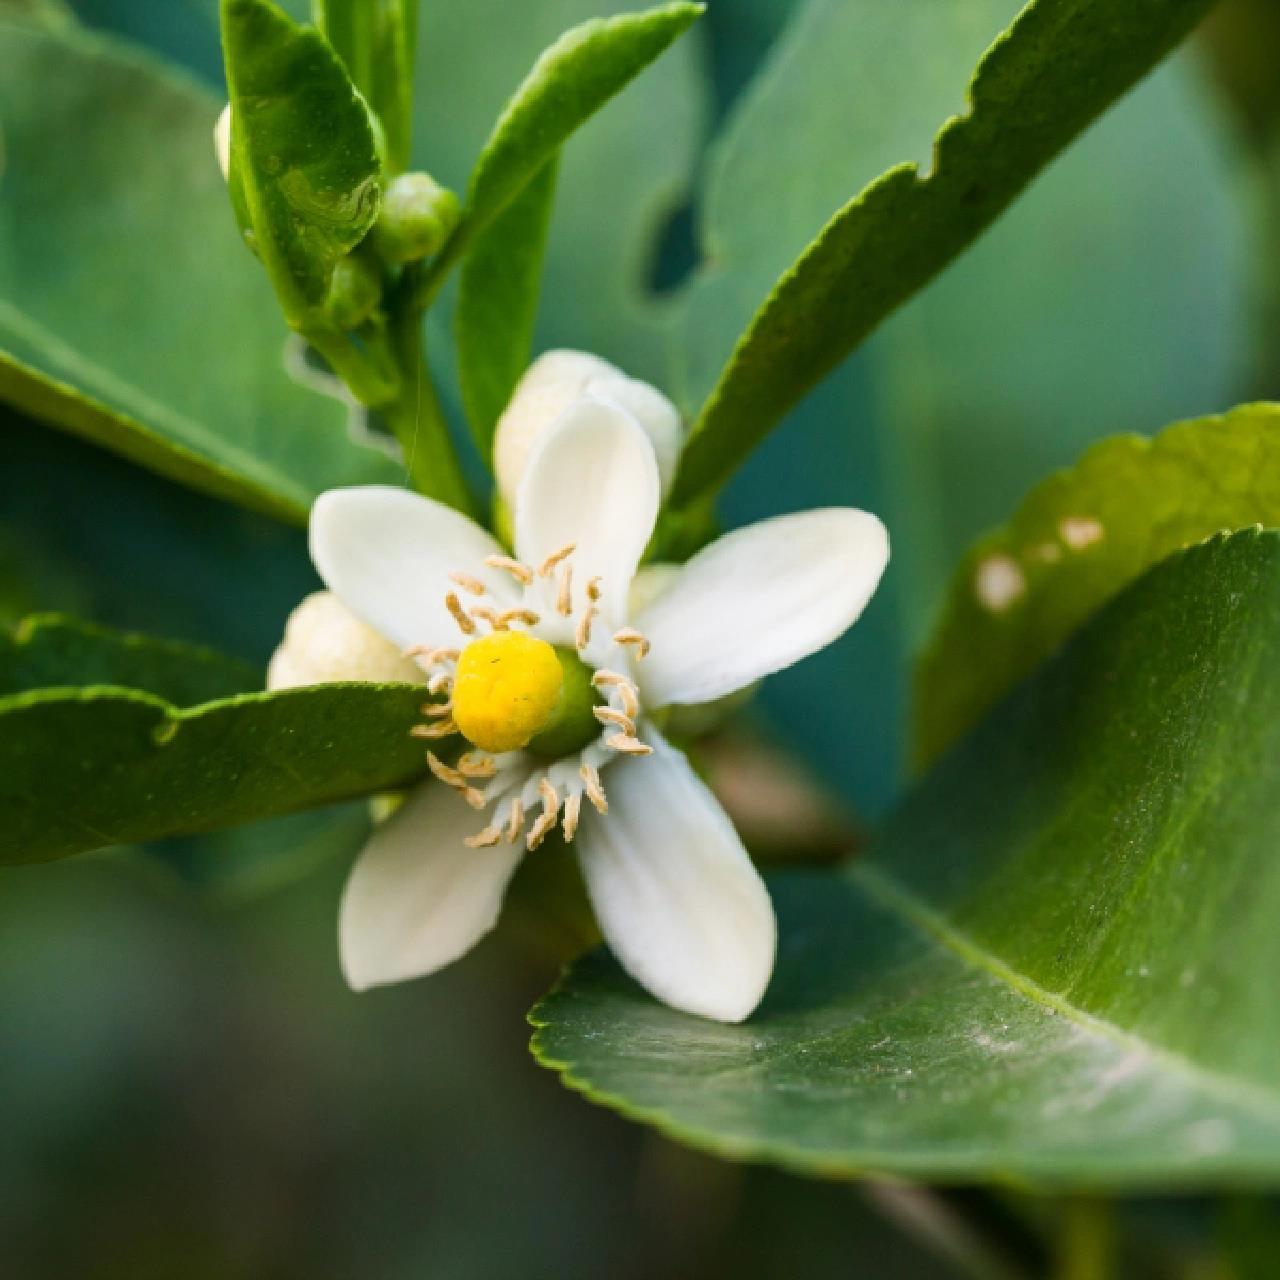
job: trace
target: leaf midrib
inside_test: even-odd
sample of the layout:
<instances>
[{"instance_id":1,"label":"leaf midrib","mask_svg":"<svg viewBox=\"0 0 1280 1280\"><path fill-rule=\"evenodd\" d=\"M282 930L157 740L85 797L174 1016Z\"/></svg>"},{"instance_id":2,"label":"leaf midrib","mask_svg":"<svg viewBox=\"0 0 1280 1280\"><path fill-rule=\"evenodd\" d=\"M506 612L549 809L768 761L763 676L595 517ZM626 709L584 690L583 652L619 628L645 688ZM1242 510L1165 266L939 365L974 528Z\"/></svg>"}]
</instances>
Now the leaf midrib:
<instances>
[{"instance_id":1,"label":"leaf midrib","mask_svg":"<svg viewBox=\"0 0 1280 1280\"><path fill-rule=\"evenodd\" d=\"M1216 1071L1086 1011L1059 993L1051 992L952 926L946 919L911 894L890 875L869 863L857 863L846 872L848 879L877 904L958 957L963 962L982 971L1055 1016L1065 1018L1090 1034L1104 1038L1130 1052L1141 1052L1151 1064L1183 1078L1204 1092L1236 1104L1249 1106L1272 1123L1280 1125L1280 1096L1247 1079Z\"/></svg>"}]
</instances>

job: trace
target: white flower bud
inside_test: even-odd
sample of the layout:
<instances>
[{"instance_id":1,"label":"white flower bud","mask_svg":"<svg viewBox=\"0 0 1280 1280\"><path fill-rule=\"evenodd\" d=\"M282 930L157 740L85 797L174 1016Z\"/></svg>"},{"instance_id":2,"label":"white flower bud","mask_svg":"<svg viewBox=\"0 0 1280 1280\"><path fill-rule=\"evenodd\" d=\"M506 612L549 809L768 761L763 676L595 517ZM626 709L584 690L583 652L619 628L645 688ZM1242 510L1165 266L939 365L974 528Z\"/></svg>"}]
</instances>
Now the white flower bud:
<instances>
[{"instance_id":1,"label":"white flower bud","mask_svg":"<svg viewBox=\"0 0 1280 1280\"><path fill-rule=\"evenodd\" d=\"M283 640L269 664L266 687L271 690L339 681L403 682L422 683L424 674L415 662L403 656L395 646L359 619L333 594L323 591L308 595L288 617Z\"/></svg>"},{"instance_id":2,"label":"white flower bud","mask_svg":"<svg viewBox=\"0 0 1280 1280\"><path fill-rule=\"evenodd\" d=\"M583 395L588 393L613 403L629 413L647 433L655 451L664 496L671 489L683 440L683 426L676 406L651 385L628 377L613 365L591 354L569 350L555 350L544 353L527 368L498 422L494 442L494 464L499 496L511 508L530 452L539 435Z\"/></svg>"},{"instance_id":3,"label":"white flower bud","mask_svg":"<svg viewBox=\"0 0 1280 1280\"><path fill-rule=\"evenodd\" d=\"M218 117L213 130L213 142L215 154L224 181L229 179L231 159L231 106L229 102Z\"/></svg>"}]
</instances>

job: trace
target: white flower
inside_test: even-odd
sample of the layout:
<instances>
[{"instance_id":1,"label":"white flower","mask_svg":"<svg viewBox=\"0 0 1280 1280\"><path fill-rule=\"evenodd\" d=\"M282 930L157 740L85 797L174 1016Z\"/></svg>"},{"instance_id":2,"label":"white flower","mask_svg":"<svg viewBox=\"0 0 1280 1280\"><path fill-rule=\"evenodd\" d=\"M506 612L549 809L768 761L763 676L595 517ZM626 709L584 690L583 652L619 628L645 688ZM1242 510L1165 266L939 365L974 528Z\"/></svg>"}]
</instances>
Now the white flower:
<instances>
[{"instance_id":1,"label":"white flower","mask_svg":"<svg viewBox=\"0 0 1280 1280\"><path fill-rule=\"evenodd\" d=\"M585 394L612 402L629 413L644 429L655 452L663 497L670 491L679 457L683 434L680 414L672 402L651 385L629 377L605 360L585 352L564 349L548 351L535 360L524 373L497 424L494 442L494 466L499 495L513 509L525 466L536 440Z\"/></svg>"},{"instance_id":2,"label":"white flower","mask_svg":"<svg viewBox=\"0 0 1280 1280\"><path fill-rule=\"evenodd\" d=\"M534 849L557 825L575 849L603 935L626 970L653 994L679 1009L725 1021L740 1021L758 1005L772 970L777 930L769 897L728 818L684 758L654 727L653 710L719 699L826 646L854 622L873 593L889 556L885 529L874 516L847 508L776 518L729 534L696 555L633 617L628 594L659 509L660 473L651 442L633 415L612 401L586 394L573 402L533 445L515 496L515 558L509 558L487 532L448 507L398 488L370 487L330 491L317 499L311 521L311 555L327 586L355 615L424 665L430 691L447 701L423 706L428 719L413 732L433 741L428 778L373 835L349 876L340 911L340 950L346 978L356 990L431 973L466 953L495 923L507 883L526 849ZM451 743L470 748L444 760Z\"/></svg>"}]
</instances>

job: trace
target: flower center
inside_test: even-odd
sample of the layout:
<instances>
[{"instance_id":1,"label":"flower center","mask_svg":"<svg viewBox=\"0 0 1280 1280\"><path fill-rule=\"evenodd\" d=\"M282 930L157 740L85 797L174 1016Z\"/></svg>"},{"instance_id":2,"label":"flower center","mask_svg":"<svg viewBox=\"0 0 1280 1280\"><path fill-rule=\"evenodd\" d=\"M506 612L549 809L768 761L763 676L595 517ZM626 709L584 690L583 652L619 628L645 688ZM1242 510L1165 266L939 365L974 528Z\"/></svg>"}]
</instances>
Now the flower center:
<instances>
[{"instance_id":1,"label":"flower center","mask_svg":"<svg viewBox=\"0 0 1280 1280\"><path fill-rule=\"evenodd\" d=\"M524 748L532 738L549 725L561 700L564 683L562 667L555 650L548 642L520 631L495 631L466 645L458 658L453 690L453 718L460 732L474 745L490 752L502 752Z\"/></svg>"}]
</instances>

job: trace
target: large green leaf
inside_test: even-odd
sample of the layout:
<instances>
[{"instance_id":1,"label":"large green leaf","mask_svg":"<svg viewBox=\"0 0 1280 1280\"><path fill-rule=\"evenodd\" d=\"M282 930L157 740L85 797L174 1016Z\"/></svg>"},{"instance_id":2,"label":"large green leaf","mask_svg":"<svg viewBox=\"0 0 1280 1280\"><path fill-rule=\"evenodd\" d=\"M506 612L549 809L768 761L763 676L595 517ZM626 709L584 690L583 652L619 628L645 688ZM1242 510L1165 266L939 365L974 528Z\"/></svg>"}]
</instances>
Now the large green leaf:
<instances>
[{"instance_id":1,"label":"large green leaf","mask_svg":"<svg viewBox=\"0 0 1280 1280\"><path fill-rule=\"evenodd\" d=\"M335 684L270 693L235 691L252 687L245 669L202 650L55 619L37 619L19 628L0 651L0 863L40 861L103 847L218 829L404 785L422 772L425 753L408 731L418 717L424 690L414 685Z\"/></svg>"},{"instance_id":2,"label":"large green leaf","mask_svg":"<svg viewBox=\"0 0 1280 1280\"><path fill-rule=\"evenodd\" d=\"M1049 477L1030 492L1010 521L973 545L958 567L938 625L917 669L914 708L916 758L925 765L954 742L1106 600L1160 558L1218 531L1261 523L1280 526L1280 405L1256 404L1237 408L1224 415L1176 424L1155 437L1119 436L1097 443L1073 467Z\"/></svg>"},{"instance_id":3,"label":"large green leaf","mask_svg":"<svg viewBox=\"0 0 1280 1280\"><path fill-rule=\"evenodd\" d=\"M372 225L379 207L381 170L368 109L336 54L316 28L298 25L268 0L222 0L221 15L228 87L233 111L232 146L233 177L241 184L252 229L252 243L276 289L287 320L298 331L308 331L319 318L337 262L357 245Z\"/></svg>"},{"instance_id":4,"label":"large green leaf","mask_svg":"<svg viewBox=\"0 0 1280 1280\"><path fill-rule=\"evenodd\" d=\"M1032 0L1016 15L1013 0L899 10L871 2L814 0L774 61L753 122L749 111L728 135L713 170L702 234L710 259L678 339L690 348L685 383L700 396L707 367L721 371L699 416L677 483L675 499L684 503L719 485L767 431L889 313L971 242L1057 153L1174 45L1207 7L1206 0ZM848 200L823 227L803 225L813 185L840 191L833 204ZM924 177L919 170L935 129L963 105L968 69L983 50L964 114L947 120L933 143L933 161ZM822 127L822 115L847 108L857 142ZM774 199L753 208L757 191L783 192L781 218ZM775 158L788 149L795 161L781 173ZM840 86L833 97L813 93L813 84ZM707 306L719 313L710 328L700 318ZM762 306L759 291L781 271ZM753 273L733 269L741 258L751 261ZM918 52L910 61L894 56L909 47Z\"/></svg>"},{"instance_id":5,"label":"large green leaf","mask_svg":"<svg viewBox=\"0 0 1280 1280\"><path fill-rule=\"evenodd\" d=\"M1270 979L1280 965L1280 859L1280 533L1249 531L1215 539L1162 562L1114 601L921 783L879 834L871 858L834 873L778 882L781 948L776 977L762 1009L744 1026L722 1026L673 1012L648 999L603 953L592 954L534 1011L536 1055L588 1095L705 1149L826 1174L886 1173L960 1181L996 1179L1059 1186L1186 1185L1280 1179L1280 1012Z\"/></svg>"},{"instance_id":6,"label":"large green leaf","mask_svg":"<svg viewBox=\"0 0 1280 1280\"><path fill-rule=\"evenodd\" d=\"M299 521L316 493L339 484L396 480L401 473L389 458L349 438L347 406L292 381L276 306L261 269L240 242L211 146L211 130L221 104L213 96L117 45L81 31L48 33L23 23L0 21L0 117L4 125L6 164L0 196L0 398L191 486Z\"/></svg>"},{"instance_id":7,"label":"large green leaf","mask_svg":"<svg viewBox=\"0 0 1280 1280\"><path fill-rule=\"evenodd\" d=\"M462 220L428 276L428 289L434 288L464 247L537 176L576 130L677 39L703 11L702 4L674 0L651 10L588 21L568 31L541 55L507 104L475 162L468 185Z\"/></svg>"},{"instance_id":8,"label":"large green leaf","mask_svg":"<svg viewBox=\"0 0 1280 1280\"><path fill-rule=\"evenodd\" d=\"M554 158L473 244L462 269L454 318L454 332L460 389L466 414L481 455L488 458L497 420L530 360L546 244L556 186L558 164Z\"/></svg>"}]
</instances>

